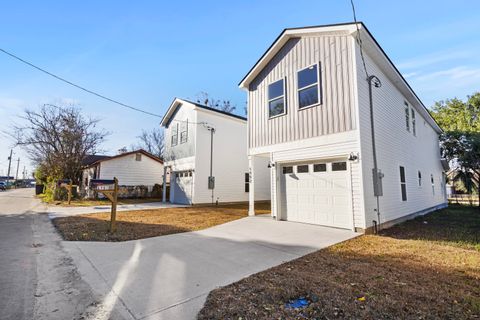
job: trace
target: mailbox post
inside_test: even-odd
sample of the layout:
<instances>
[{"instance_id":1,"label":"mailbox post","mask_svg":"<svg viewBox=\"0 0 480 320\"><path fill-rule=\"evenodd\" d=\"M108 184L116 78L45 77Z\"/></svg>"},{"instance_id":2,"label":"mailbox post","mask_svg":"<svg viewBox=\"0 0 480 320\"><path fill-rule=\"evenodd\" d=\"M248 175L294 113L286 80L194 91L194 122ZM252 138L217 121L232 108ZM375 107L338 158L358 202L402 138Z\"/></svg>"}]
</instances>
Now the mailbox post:
<instances>
[{"instance_id":1,"label":"mailbox post","mask_svg":"<svg viewBox=\"0 0 480 320\"><path fill-rule=\"evenodd\" d=\"M118 197L118 179L114 176L113 180L95 179L91 181L91 185L95 191L103 194L110 200L111 204L110 232L112 233L116 232L116 216Z\"/></svg>"},{"instance_id":2,"label":"mailbox post","mask_svg":"<svg viewBox=\"0 0 480 320\"><path fill-rule=\"evenodd\" d=\"M73 185L71 179L65 179L58 181L58 183L59 187L64 188L67 190L68 203L69 205L71 204L72 192Z\"/></svg>"}]
</instances>

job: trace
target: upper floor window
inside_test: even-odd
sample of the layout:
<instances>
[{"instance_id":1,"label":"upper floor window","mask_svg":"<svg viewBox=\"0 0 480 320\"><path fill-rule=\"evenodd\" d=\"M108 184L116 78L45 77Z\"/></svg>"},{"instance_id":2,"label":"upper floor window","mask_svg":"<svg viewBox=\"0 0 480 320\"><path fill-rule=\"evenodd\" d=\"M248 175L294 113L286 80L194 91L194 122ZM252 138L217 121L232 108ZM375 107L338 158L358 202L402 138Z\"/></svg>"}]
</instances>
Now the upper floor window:
<instances>
[{"instance_id":1,"label":"upper floor window","mask_svg":"<svg viewBox=\"0 0 480 320\"><path fill-rule=\"evenodd\" d=\"M182 130L180 134L180 143L186 143L188 139L188 120L182 124Z\"/></svg>"},{"instance_id":2,"label":"upper floor window","mask_svg":"<svg viewBox=\"0 0 480 320\"><path fill-rule=\"evenodd\" d=\"M318 76L318 66L316 64L305 69L298 71L297 76L297 86L298 93L299 109L314 105L319 103L320 99L319 85Z\"/></svg>"},{"instance_id":3,"label":"upper floor window","mask_svg":"<svg viewBox=\"0 0 480 320\"><path fill-rule=\"evenodd\" d=\"M171 146L176 146L178 143L178 137L179 125L180 124L176 123L171 130Z\"/></svg>"},{"instance_id":4,"label":"upper floor window","mask_svg":"<svg viewBox=\"0 0 480 320\"><path fill-rule=\"evenodd\" d=\"M136 153L135 156L135 160L137 161L141 161L142 159L142 155L140 153Z\"/></svg>"},{"instance_id":5,"label":"upper floor window","mask_svg":"<svg viewBox=\"0 0 480 320\"><path fill-rule=\"evenodd\" d=\"M405 102L405 118L406 130L409 131L410 131L410 110L409 106L407 102Z\"/></svg>"},{"instance_id":6,"label":"upper floor window","mask_svg":"<svg viewBox=\"0 0 480 320\"><path fill-rule=\"evenodd\" d=\"M285 92L285 83L284 79L282 79L272 83L268 86L268 97L269 117L273 117L281 115L286 113Z\"/></svg>"},{"instance_id":7,"label":"upper floor window","mask_svg":"<svg viewBox=\"0 0 480 320\"><path fill-rule=\"evenodd\" d=\"M412 132L415 137L416 135L416 116L415 112L413 108L410 108L411 114L411 118Z\"/></svg>"}]
</instances>

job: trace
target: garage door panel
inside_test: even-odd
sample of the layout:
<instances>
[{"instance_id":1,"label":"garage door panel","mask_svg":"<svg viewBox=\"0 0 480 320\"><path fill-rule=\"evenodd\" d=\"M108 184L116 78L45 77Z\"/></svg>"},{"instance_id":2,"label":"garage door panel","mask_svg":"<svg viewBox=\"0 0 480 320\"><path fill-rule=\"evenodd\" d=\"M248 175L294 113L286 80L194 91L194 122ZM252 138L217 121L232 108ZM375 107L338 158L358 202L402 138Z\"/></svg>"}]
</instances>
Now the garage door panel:
<instances>
[{"instance_id":1,"label":"garage door panel","mask_svg":"<svg viewBox=\"0 0 480 320\"><path fill-rule=\"evenodd\" d=\"M310 223L343 228L350 228L351 223L350 188L348 177L348 171L331 171L330 166L327 166L328 170L320 172L312 172L313 165L309 165L310 172L306 173L286 174L282 180L283 184L281 190L285 193L283 197L286 201L287 220L301 222Z\"/></svg>"}]
</instances>

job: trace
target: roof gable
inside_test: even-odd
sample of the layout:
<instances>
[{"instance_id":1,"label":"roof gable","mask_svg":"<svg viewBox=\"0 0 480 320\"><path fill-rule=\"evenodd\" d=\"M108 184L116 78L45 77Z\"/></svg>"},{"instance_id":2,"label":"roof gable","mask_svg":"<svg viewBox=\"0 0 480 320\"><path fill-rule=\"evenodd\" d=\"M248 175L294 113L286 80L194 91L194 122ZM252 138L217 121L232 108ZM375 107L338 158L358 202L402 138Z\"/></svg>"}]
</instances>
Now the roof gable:
<instances>
[{"instance_id":1,"label":"roof gable","mask_svg":"<svg viewBox=\"0 0 480 320\"><path fill-rule=\"evenodd\" d=\"M132 151L123 153L113 156L99 156L100 158L96 161L90 163L90 164L84 166L87 167L91 167L103 162L111 160L116 159L134 154L140 153L140 154L144 155L149 158L162 164L164 163L162 159L142 149Z\"/></svg>"},{"instance_id":2,"label":"roof gable","mask_svg":"<svg viewBox=\"0 0 480 320\"><path fill-rule=\"evenodd\" d=\"M433 118L428 110L396 67L367 28L362 22L352 22L339 24L314 26L284 29L271 45L239 83L239 87L248 91L250 83L254 80L290 39L317 34L322 34L335 32L336 33L340 32L346 34L354 35L359 31L362 42L362 48L372 54L375 58L375 62L379 63L380 67L386 71L387 76L391 77L398 88L406 97L410 97L413 101L412 105L424 118L437 133L441 133L443 131Z\"/></svg>"},{"instance_id":3,"label":"roof gable","mask_svg":"<svg viewBox=\"0 0 480 320\"><path fill-rule=\"evenodd\" d=\"M220 115L229 117L240 120L245 121L247 120L247 118L220 110L198 103L190 101L185 99L175 98L169 107L167 111L162 119L160 123L161 126L168 127L171 122L180 108L184 105L191 105L195 108L212 112L216 113Z\"/></svg>"}]
</instances>

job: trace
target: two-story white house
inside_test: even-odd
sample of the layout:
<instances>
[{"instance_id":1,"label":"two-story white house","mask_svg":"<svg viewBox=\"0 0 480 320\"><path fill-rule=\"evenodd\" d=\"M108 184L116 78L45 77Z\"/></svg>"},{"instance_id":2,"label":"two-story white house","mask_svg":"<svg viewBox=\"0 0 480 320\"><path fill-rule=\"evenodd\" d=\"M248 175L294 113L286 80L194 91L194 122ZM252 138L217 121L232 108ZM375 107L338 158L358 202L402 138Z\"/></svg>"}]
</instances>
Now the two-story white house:
<instances>
[{"instance_id":1,"label":"two-story white house","mask_svg":"<svg viewBox=\"0 0 480 320\"><path fill-rule=\"evenodd\" d=\"M249 130L248 151L253 180L249 191L256 189L254 160L260 157L270 158L272 216L277 219L309 223L368 232L379 226L383 227L446 206L444 166L440 158L439 135L442 131L423 104L362 22L332 25L285 29L238 85L248 93L248 124ZM254 193L250 195L250 214L254 214Z\"/></svg>"},{"instance_id":2,"label":"two-story white house","mask_svg":"<svg viewBox=\"0 0 480 320\"><path fill-rule=\"evenodd\" d=\"M170 170L170 202L178 204L199 204L249 202L249 163L247 153L247 123L246 118L209 107L198 103L176 98L170 105L161 122L161 126L165 128L165 141L164 160L165 170ZM258 165L257 186L254 198L258 201L270 201L270 172L268 168L268 158L258 158L254 163ZM166 193L163 200L166 201Z\"/></svg>"}]
</instances>

